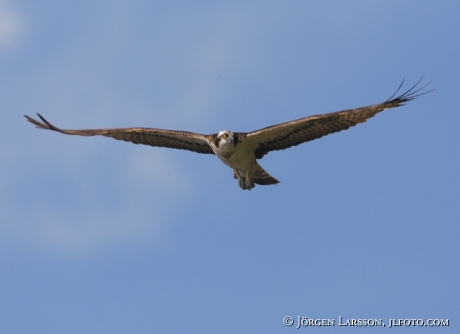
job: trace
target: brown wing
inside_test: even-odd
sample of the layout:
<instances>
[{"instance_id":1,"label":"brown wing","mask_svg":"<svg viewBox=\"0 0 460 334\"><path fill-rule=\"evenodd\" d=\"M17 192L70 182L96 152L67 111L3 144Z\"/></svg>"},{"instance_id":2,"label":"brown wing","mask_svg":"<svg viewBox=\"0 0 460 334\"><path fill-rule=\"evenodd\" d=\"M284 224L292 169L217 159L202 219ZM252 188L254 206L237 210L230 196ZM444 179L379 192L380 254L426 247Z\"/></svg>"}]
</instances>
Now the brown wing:
<instances>
[{"instance_id":1,"label":"brown wing","mask_svg":"<svg viewBox=\"0 0 460 334\"><path fill-rule=\"evenodd\" d=\"M210 154L215 154L209 145L205 135L182 131L177 131L147 128L126 128L104 129L70 130L65 130L58 128L50 123L39 114L38 115L44 124L28 116L24 115L28 121L36 125L37 128L51 130L70 135L91 136L100 135L137 144L143 144L153 146L188 150L199 153Z\"/></svg>"},{"instance_id":2,"label":"brown wing","mask_svg":"<svg viewBox=\"0 0 460 334\"><path fill-rule=\"evenodd\" d=\"M422 89L426 87L429 83L420 88L416 89L423 77L412 88L395 98L393 98L400 89L404 81L401 84L395 94L386 101L382 103L364 107L308 117L264 128L246 134L245 143L255 151L256 158L260 159L269 152L275 150L281 150L340 131L345 130L352 126L365 122L378 113L386 109L397 107L422 95L431 92L432 90L425 92L419 93Z\"/></svg>"}]
</instances>

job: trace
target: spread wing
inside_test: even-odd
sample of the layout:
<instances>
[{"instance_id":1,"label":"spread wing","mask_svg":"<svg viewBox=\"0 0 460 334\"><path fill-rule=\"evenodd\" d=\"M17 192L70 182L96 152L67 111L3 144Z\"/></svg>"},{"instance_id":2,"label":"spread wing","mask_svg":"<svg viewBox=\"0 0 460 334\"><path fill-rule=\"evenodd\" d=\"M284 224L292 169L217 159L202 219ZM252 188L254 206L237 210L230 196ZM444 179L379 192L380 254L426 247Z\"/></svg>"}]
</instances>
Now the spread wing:
<instances>
[{"instance_id":1,"label":"spread wing","mask_svg":"<svg viewBox=\"0 0 460 334\"><path fill-rule=\"evenodd\" d=\"M394 97L403 85L403 81L396 92L386 101L382 103L364 107L325 114L311 116L304 118L268 127L245 134L245 145L253 148L257 159L261 158L270 151L281 150L337 132L347 129L360 123L366 122L369 118L386 109L402 106L407 102L432 91L421 92L429 83L420 88L416 88L423 78L423 76L411 89L396 97Z\"/></svg>"},{"instance_id":2,"label":"spread wing","mask_svg":"<svg viewBox=\"0 0 460 334\"><path fill-rule=\"evenodd\" d=\"M148 128L124 128L102 129L70 130L63 130L51 124L39 114L37 114L43 122L43 123L25 115L26 118L29 122L35 124L37 128L51 130L70 135L91 136L100 135L137 144L143 144L153 146L187 150L199 153L210 154L215 154L209 145L205 135L183 131L177 131Z\"/></svg>"}]
</instances>

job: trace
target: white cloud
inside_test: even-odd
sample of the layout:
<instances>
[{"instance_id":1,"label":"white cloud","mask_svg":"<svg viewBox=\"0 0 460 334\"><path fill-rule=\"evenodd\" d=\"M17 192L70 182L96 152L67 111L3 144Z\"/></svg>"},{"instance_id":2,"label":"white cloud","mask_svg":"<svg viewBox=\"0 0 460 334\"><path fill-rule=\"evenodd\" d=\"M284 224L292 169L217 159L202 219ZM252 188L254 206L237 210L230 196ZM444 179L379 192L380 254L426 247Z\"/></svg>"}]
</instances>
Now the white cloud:
<instances>
[{"instance_id":1,"label":"white cloud","mask_svg":"<svg viewBox=\"0 0 460 334\"><path fill-rule=\"evenodd\" d=\"M25 26L24 19L20 13L16 10L6 1L0 0L0 52L11 47L17 42L25 30Z\"/></svg>"},{"instance_id":2,"label":"white cloud","mask_svg":"<svg viewBox=\"0 0 460 334\"><path fill-rule=\"evenodd\" d=\"M10 152L11 165L0 165L0 199L2 206L0 213L9 219L0 223L2 244L13 248L50 251L60 254L77 254L90 255L121 245L156 239L164 227L178 216L182 207L195 198L201 171L188 169L188 165L177 163L189 152L178 152L135 146L100 138L75 138L35 130L22 120L26 136ZM198 131L211 122L214 106L219 104L219 88L216 81L237 63L243 62L246 44L251 35L250 19L242 20L238 11L219 8L203 15L207 20L197 20L196 16L174 11L164 22L165 33L141 49L142 40L133 44L130 38L117 39L117 43L105 43L104 29L111 28L116 32L117 15L104 21L106 25L95 24L91 34L68 33L65 46L55 42L34 65L26 77L20 78L22 95L29 97L21 101L22 109L41 113L53 123L64 128L81 127L161 126L165 121L175 128ZM0 0L0 21L7 16L10 23L0 22L0 30L18 38L24 27L19 15ZM142 93L144 83L164 85L172 98L163 99L158 108L156 100ZM158 57L153 61L141 57L142 65L128 58L116 56L135 46L136 52L125 54L136 57L139 52ZM154 80L138 81L134 74L143 74L138 68L145 69ZM172 44L156 54L161 39L168 41ZM127 58L127 72L117 72L114 64L124 66ZM176 42L171 36L172 31L177 37L184 33L186 37ZM135 40L140 31L125 33ZM227 172L226 177L231 177L231 171L220 167ZM157 71L148 71L153 66ZM177 58L167 59L176 54Z\"/></svg>"},{"instance_id":3,"label":"white cloud","mask_svg":"<svg viewBox=\"0 0 460 334\"><path fill-rule=\"evenodd\" d=\"M135 243L150 242L154 239L158 238L163 226L168 221L163 221L154 216L149 220L142 216L142 207L148 204L141 200L137 205L134 202L127 205L127 209L122 211L123 215L110 214L101 210L98 212L93 212L86 220L80 215L77 217L71 217L67 214L62 214L51 216L49 210L36 222L37 228L34 241L30 240L32 248L39 249L63 255L91 255L119 245Z\"/></svg>"},{"instance_id":4,"label":"white cloud","mask_svg":"<svg viewBox=\"0 0 460 334\"><path fill-rule=\"evenodd\" d=\"M133 154L127 167L127 174L138 182L149 188L154 188L160 191L170 193L180 194L191 190L187 188L189 184L184 175L185 171L178 167L169 157L170 155L166 153L165 149L149 149L147 150L138 150Z\"/></svg>"}]
</instances>

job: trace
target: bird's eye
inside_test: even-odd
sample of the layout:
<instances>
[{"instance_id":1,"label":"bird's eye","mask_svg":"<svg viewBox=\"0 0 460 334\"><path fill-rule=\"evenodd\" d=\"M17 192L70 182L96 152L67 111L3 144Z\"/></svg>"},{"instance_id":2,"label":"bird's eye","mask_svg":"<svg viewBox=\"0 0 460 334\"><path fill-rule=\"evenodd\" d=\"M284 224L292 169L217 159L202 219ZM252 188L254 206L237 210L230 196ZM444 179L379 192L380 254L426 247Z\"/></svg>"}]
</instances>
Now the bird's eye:
<instances>
[{"instance_id":1,"label":"bird's eye","mask_svg":"<svg viewBox=\"0 0 460 334\"><path fill-rule=\"evenodd\" d=\"M228 135L229 134L223 134L222 137L223 139L227 139Z\"/></svg>"}]
</instances>

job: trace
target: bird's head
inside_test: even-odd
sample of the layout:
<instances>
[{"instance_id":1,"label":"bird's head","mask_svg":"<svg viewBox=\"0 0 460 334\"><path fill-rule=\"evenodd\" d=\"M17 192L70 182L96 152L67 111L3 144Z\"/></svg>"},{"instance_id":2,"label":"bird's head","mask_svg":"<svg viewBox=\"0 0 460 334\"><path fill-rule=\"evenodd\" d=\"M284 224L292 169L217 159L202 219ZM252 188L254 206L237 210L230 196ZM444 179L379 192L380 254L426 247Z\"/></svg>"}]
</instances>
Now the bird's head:
<instances>
[{"instance_id":1,"label":"bird's head","mask_svg":"<svg viewBox=\"0 0 460 334\"><path fill-rule=\"evenodd\" d=\"M233 132L232 132L228 130L224 130L219 132L217 138L218 146L220 147L224 147L229 145L234 146L235 144L234 136Z\"/></svg>"}]
</instances>

